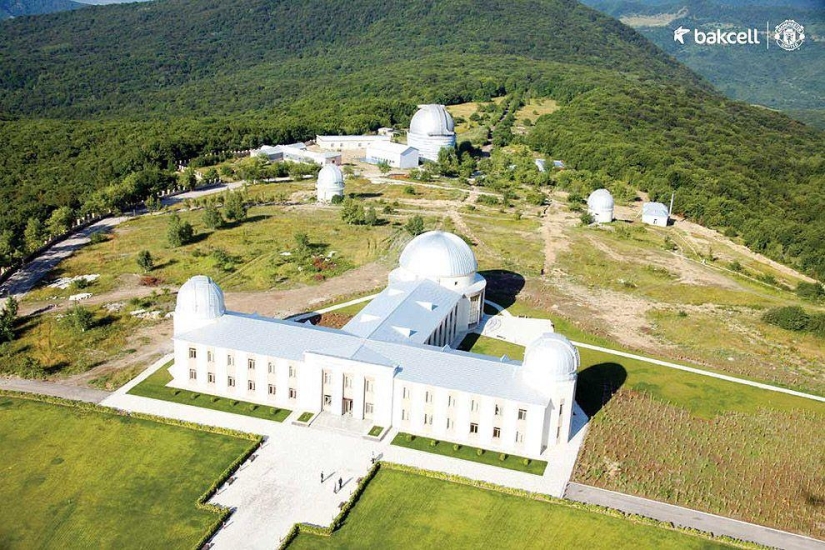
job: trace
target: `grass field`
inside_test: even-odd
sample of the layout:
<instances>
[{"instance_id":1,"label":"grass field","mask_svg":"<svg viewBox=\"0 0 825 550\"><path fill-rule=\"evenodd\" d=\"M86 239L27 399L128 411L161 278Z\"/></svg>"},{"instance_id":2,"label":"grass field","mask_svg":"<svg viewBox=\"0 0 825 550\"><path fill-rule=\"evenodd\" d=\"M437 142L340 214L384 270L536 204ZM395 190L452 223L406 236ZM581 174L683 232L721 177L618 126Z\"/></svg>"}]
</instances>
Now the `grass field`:
<instances>
[{"instance_id":1,"label":"grass field","mask_svg":"<svg viewBox=\"0 0 825 550\"><path fill-rule=\"evenodd\" d=\"M232 462L249 447L250 441L116 415L91 412L33 401L0 396L0 470L0 547L5 549L50 548L191 548L217 519L213 513L196 509L196 501Z\"/></svg>"},{"instance_id":2,"label":"grass field","mask_svg":"<svg viewBox=\"0 0 825 550\"><path fill-rule=\"evenodd\" d=\"M521 457L482 449L482 454L478 455L478 448L466 445L419 436L399 432L392 441L393 445L421 451L480 463L538 475L543 475L547 465L546 461L528 459ZM458 451L453 447L458 444ZM500 460L503 454L505 460ZM431 443L435 441L435 446ZM527 464L523 463L526 459Z\"/></svg>"},{"instance_id":3,"label":"grass field","mask_svg":"<svg viewBox=\"0 0 825 550\"><path fill-rule=\"evenodd\" d=\"M528 549L563 548L615 549L628 547L665 549L724 548L728 546L678 532L556 504L546 503L407 473L383 469L378 472L341 528L329 538L301 533L289 547L296 550L311 549L359 548L366 549L497 548Z\"/></svg>"},{"instance_id":4,"label":"grass field","mask_svg":"<svg viewBox=\"0 0 825 550\"><path fill-rule=\"evenodd\" d=\"M522 124L524 120L528 120L533 124L541 115L549 114L559 109L557 102L548 98L539 98L537 99L531 99L522 107L516 112L515 117L517 124Z\"/></svg>"},{"instance_id":5,"label":"grass field","mask_svg":"<svg viewBox=\"0 0 825 550\"><path fill-rule=\"evenodd\" d=\"M166 364L128 392L130 394L215 410L259 418L278 422L282 422L291 414L291 410L256 404L238 400L167 387L165 386L173 379Z\"/></svg>"},{"instance_id":6,"label":"grass field","mask_svg":"<svg viewBox=\"0 0 825 550\"><path fill-rule=\"evenodd\" d=\"M665 501L722 515L822 538L825 534L825 479L823 473L825 450L822 428L825 423L825 409L820 403L818 412L796 410L784 411L762 409L752 412L728 412L709 419L699 418L682 407L667 404L638 392L621 390L593 420L573 477L579 482Z\"/></svg>"}]
</instances>

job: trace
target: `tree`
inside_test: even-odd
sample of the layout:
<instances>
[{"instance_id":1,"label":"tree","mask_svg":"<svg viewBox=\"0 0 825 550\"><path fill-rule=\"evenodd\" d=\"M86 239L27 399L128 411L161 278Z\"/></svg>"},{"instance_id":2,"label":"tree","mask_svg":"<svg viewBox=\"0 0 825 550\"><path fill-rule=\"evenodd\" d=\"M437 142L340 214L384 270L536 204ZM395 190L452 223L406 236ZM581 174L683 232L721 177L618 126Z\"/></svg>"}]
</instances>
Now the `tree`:
<instances>
[{"instance_id":1,"label":"tree","mask_svg":"<svg viewBox=\"0 0 825 550\"><path fill-rule=\"evenodd\" d=\"M384 160L380 160L376 165L382 174L386 174L390 172L391 168L388 162Z\"/></svg>"},{"instance_id":2,"label":"tree","mask_svg":"<svg viewBox=\"0 0 825 550\"><path fill-rule=\"evenodd\" d=\"M142 269L144 273L148 272L152 270L154 266L154 260L148 250L143 250L137 254L136 261L138 266Z\"/></svg>"},{"instance_id":3,"label":"tree","mask_svg":"<svg viewBox=\"0 0 825 550\"><path fill-rule=\"evenodd\" d=\"M159 211L162 207L162 203L160 199L155 195L150 195L144 202L145 205L148 211L153 212Z\"/></svg>"},{"instance_id":4,"label":"tree","mask_svg":"<svg viewBox=\"0 0 825 550\"><path fill-rule=\"evenodd\" d=\"M219 211L215 206L210 204L205 209L203 215L203 221L206 227L213 230L221 228L223 225L224 221Z\"/></svg>"},{"instance_id":5,"label":"tree","mask_svg":"<svg viewBox=\"0 0 825 550\"><path fill-rule=\"evenodd\" d=\"M173 213L170 218L167 231L167 236L169 243L172 247L179 247L190 242L194 235L193 227L187 222L181 220L177 213Z\"/></svg>"},{"instance_id":6,"label":"tree","mask_svg":"<svg viewBox=\"0 0 825 550\"><path fill-rule=\"evenodd\" d=\"M214 183L219 181L220 177L216 168L214 167L210 167L205 171L203 175L203 179L208 183Z\"/></svg>"},{"instance_id":7,"label":"tree","mask_svg":"<svg viewBox=\"0 0 825 550\"><path fill-rule=\"evenodd\" d=\"M409 219L405 225L405 230L413 236L421 235L424 231L424 222L423 218L419 215L415 215Z\"/></svg>"},{"instance_id":8,"label":"tree","mask_svg":"<svg viewBox=\"0 0 825 550\"><path fill-rule=\"evenodd\" d=\"M246 218L247 212L247 208L242 193L238 192L229 192L226 196L224 203L225 214L227 219L233 221L240 221Z\"/></svg>"},{"instance_id":9,"label":"tree","mask_svg":"<svg viewBox=\"0 0 825 550\"><path fill-rule=\"evenodd\" d=\"M45 229L43 223L37 218L32 217L28 219L24 234L24 238L26 250L27 253L31 253L38 249L43 245L45 238Z\"/></svg>"},{"instance_id":10,"label":"tree","mask_svg":"<svg viewBox=\"0 0 825 550\"><path fill-rule=\"evenodd\" d=\"M56 237L64 234L70 229L74 216L72 210L67 206L63 206L53 211L47 222L48 233L50 237Z\"/></svg>"},{"instance_id":11,"label":"tree","mask_svg":"<svg viewBox=\"0 0 825 550\"><path fill-rule=\"evenodd\" d=\"M87 308L76 305L65 314L62 319L63 326L75 332L83 333L93 327L94 321L94 316Z\"/></svg>"},{"instance_id":12,"label":"tree","mask_svg":"<svg viewBox=\"0 0 825 550\"><path fill-rule=\"evenodd\" d=\"M364 222L366 225L373 226L377 225L379 220L378 220L375 208L372 206L368 207L365 212Z\"/></svg>"},{"instance_id":13,"label":"tree","mask_svg":"<svg viewBox=\"0 0 825 550\"><path fill-rule=\"evenodd\" d=\"M344 222L351 225L364 225L366 216L363 206L350 197L346 197L342 202L341 217Z\"/></svg>"},{"instance_id":14,"label":"tree","mask_svg":"<svg viewBox=\"0 0 825 550\"><path fill-rule=\"evenodd\" d=\"M17 250L15 249L13 244L14 240L14 236L13 232L9 230L0 232L0 268L8 267L13 264L17 254Z\"/></svg>"},{"instance_id":15,"label":"tree","mask_svg":"<svg viewBox=\"0 0 825 550\"><path fill-rule=\"evenodd\" d=\"M4 309L0 313L0 342L7 341L12 341L14 338L14 326L18 312L18 304L15 298L10 295L6 300Z\"/></svg>"},{"instance_id":16,"label":"tree","mask_svg":"<svg viewBox=\"0 0 825 550\"><path fill-rule=\"evenodd\" d=\"M191 190L195 188L197 184L197 174L194 168L188 167L179 175L179 182L183 187Z\"/></svg>"}]
</instances>

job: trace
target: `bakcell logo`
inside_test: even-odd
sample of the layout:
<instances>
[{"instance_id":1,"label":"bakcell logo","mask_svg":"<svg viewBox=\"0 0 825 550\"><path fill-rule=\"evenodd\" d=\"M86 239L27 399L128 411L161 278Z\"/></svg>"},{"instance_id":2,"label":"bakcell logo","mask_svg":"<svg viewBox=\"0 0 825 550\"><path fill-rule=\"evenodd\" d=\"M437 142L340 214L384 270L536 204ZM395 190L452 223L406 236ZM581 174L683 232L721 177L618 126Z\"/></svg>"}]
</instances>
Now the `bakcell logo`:
<instances>
[{"instance_id":1,"label":"bakcell logo","mask_svg":"<svg viewBox=\"0 0 825 550\"><path fill-rule=\"evenodd\" d=\"M719 28L714 31L703 31L699 29L693 29L693 42L698 45L760 45L758 30L754 28L743 31L723 31ZM691 30L681 26L674 31L674 41L685 44L685 36L690 34Z\"/></svg>"}]
</instances>

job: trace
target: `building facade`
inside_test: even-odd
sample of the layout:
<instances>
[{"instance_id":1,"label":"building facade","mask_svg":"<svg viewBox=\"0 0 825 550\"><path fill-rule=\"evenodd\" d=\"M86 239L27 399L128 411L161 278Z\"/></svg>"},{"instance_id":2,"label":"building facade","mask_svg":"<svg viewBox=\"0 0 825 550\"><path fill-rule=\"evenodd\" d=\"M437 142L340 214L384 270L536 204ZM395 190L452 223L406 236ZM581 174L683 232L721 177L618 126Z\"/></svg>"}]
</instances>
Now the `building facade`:
<instances>
[{"instance_id":1,"label":"building facade","mask_svg":"<svg viewBox=\"0 0 825 550\"><path fill-rule=\"evenodd\" d=\"M416 168L419 163L419 154L418 150L407 145L389 142L376 142L368 146L366 150L366 161L373 164L377 164L381 162L386 162L390 167L403 169Z\"/></svg>"},{"instance_id":2,"label":"building facade","mask_svg":"<svg viewBox=\"0 0 825 550\"><path fill-rule=\"evenodd\" d=\"M316 135L316 145L323 149L336 151L351 150L362 150L376 143L390 143L392 136L390 132L376 135Z\"/></svg>"},{"instance_id":3,"label":"building facade","mask_svg":"<svg viewBox=\"0 0 825 550\"><path fill-rule=\"evenodd\" d=\"M478 273L473 253L461 239L449 233L429 232L413 239L403 251L399 267L390 274L388 286L341 330L226 311L220 288L206 276L192 277L179 291L175 313L173 386L265 405L303 411L352 416L383 427L518 455L538 457L547 447L566 443L569 439L579 357L576 348L562 335L547 332L527 347L523 363L451 349L481 318L486 281Z\"/></svg>"}]
</instances>

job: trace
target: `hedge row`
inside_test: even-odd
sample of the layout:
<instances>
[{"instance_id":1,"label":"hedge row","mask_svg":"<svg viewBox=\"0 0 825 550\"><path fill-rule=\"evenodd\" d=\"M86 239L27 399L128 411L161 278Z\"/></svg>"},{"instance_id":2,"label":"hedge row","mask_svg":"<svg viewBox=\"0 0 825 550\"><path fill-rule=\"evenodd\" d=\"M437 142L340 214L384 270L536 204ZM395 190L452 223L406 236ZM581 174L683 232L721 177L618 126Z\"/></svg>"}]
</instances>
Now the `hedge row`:
<instances>
[{"instance_id":1,"label":"hedge row","mask_svg":"<svg viewBox=\"0 0 825 550\"><path fill-rule=\"evenodd\" d=\"M342 526L346 518L363 493L369 483L374 477L381 467L382 462L376 462L367 473L364 477L360 479L349 500L344 502L339 513L328 527L323 527L305 523L296 523L290 530L282 541L279 550L283 550L288 547L299 533L304 533L322 536L330 536L338 529Z\"/></svg>"},{"instance_id":2,"label":"hedge row","mask_svg":"<svg viewBox=\"0 0 825 550\"><path fill-rule=\"evenodd\" d=\"M610 516L631 521L635 523L654 526L684 533L715 541L719 541L747 549L761 549L765 546L722 535L716 537L710 533L696 529L678 526L670 522L666 522L640 515L630 513L626 513L616 509L555 497L545 494L532 492L525 490L498 485L484 481L476 480L452 474L418 468L406 465L388 462L381 462L384 468L449 482L466 485L482 489L490 490L518 497L565 506L571 508Z\"/></svg>"},{"instance_id":3,"label":"hedge row","mask_svg":"<svg viewBox=\"0 0 825 550\"><path fill-rule=\"evenodd\" d=\"M207 502L214 494L261 445L264 439L262 436L239 431L141 413L118 410L96 404L71 400L63 398L39 394L23 393L0 389L0 395L14 398L47 403L95 413L130 417L204 432L250 440L251 442L247 449L232 462L199 498L195 503L196 508L218 514L218 518L208 530L195 545L196 549L203 548L220 528L232 513L231 509L213 504Z\"/></svg>"}]
</instances>

